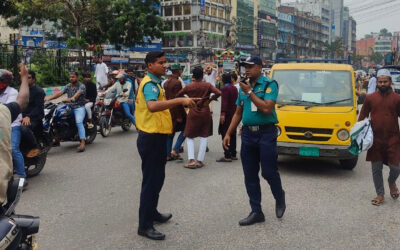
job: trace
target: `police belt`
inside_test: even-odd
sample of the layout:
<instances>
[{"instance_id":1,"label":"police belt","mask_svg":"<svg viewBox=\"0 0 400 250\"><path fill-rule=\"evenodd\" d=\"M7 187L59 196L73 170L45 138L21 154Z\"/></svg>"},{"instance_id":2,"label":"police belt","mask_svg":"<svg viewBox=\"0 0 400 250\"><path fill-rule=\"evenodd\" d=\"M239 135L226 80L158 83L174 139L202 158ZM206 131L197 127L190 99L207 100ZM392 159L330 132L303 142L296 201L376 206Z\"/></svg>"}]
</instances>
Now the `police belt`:
<instances>
[{"instance_id":1,"label":"police belt","mask_svg":"<svg viewBox=\"0 0 400 250\"><path fill-rule=\"evenodd\" d=\"M259 131L263 131L268 130L272 127L275 127L275 124L271 123L270 124L254 126L250 126L244 125L243 128L247 129L253 132Z\"/></svg>"}]
</instances>

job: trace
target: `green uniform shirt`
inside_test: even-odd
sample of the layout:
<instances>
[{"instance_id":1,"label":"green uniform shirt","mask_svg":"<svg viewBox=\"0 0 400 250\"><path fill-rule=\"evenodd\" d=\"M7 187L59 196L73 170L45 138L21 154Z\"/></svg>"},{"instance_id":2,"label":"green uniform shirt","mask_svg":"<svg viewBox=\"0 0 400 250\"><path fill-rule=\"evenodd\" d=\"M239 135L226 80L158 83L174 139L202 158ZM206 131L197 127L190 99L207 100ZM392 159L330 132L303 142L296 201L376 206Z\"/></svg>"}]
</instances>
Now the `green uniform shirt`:
<instances>
[{"instance_id":1,"label":"green uniform shirt","mask_svg":"<svg viewBox=\"0 0 400 250\"><path fill-rule=\"evenodd\" d=\"M150 73L148 73L148 75L152 80L152 81L147 83L143 88L143 92L145 99L146 103L149 101L153 100L157 100L160 93L158 87L155 85L161 83L161 80L157 77Z\"/></svg>"},{"instance_id":2,"label":"green uniform shirt","mask_svg":"<svg viewBox=\"0 0 400 250\"><path fill-rule=\"evenodd\" d=\"M277 116L274 108L271 114L266 114L258 110L255 105L251 100L249 96L240 89L239 95L236 104L237 106L241 106L243 109L243 116L242 121L244 125L248 126L252 126L272 124L277 124L278 122ZM262 75L261 75L253 89L253 93L257 95L260 99L267 100L272 100L276 102L278 96L279 90L277 84L270 79ZM268 88L266 87L269 82Z\"/></svg>"}]
</instances>

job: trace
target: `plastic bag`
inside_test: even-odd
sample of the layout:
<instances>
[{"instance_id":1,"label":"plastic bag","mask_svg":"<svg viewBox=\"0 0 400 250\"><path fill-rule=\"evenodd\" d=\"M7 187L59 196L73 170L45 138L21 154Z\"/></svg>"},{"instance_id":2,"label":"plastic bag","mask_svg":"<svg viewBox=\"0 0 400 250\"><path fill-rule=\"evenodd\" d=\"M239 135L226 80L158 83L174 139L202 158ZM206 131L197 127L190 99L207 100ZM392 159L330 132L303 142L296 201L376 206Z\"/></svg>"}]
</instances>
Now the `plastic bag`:
<instances>
[{"instance_id":1,"label":"plastic bag","mask_svg":"<svg viewBox=\"0 0 400 250\"><path fill-rule=\"evenodd\" d=\"M351 154L355 155L359 155L362 151L366 151L373 146L373 133L370 120L366 118L362 121L357 122L350 131L351 143L348 149Z\"/></svg>"}]
</instances>

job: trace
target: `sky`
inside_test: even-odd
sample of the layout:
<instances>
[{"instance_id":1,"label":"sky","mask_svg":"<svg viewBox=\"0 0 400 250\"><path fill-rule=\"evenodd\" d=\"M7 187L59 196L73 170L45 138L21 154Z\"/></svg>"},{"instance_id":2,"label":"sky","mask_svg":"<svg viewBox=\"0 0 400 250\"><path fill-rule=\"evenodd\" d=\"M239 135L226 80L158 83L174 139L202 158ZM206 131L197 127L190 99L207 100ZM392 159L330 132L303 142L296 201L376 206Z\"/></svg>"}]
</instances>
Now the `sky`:
<instances>
[{"instance_id":1,"label":"sky","mask_svg":"<svg viewBox=\"0 0 400 250\"><path fill-rule=\"evenodd\" d=\"M370 34L372 32L378 32L382 29L385 28L392 32L396 31L400 31L400 0L344 0L344 4L349 7L350 11L350 15L357 21L357 39L363 38L366 34ZM295 1L296 0L282 0L282 4Z\"/></svg>"}]
</instances>

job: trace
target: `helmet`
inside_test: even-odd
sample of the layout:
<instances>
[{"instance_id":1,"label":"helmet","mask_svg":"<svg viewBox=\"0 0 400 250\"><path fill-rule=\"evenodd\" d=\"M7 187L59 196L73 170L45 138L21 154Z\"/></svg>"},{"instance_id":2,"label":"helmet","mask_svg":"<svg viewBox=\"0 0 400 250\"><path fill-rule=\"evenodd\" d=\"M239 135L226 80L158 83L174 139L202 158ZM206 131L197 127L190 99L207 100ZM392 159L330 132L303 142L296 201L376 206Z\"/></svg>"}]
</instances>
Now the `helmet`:
<instances>
[{"instance_id":1,"label":"helmet","mask_svg":"<svg viewBox=\"0 0 400 250\"><path fill-rule=\"evenodd\" d=\"M3 69L0 69L0 91L4 89L9 85L10 85L13 79L13 76L11 72L7 70Z\"/></svg>"}]
</instances>

